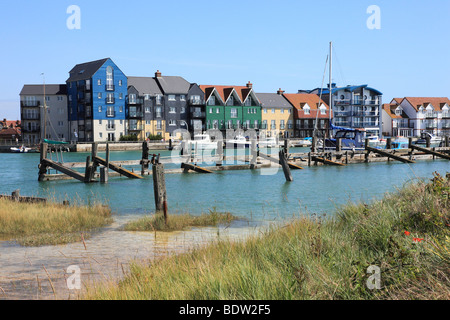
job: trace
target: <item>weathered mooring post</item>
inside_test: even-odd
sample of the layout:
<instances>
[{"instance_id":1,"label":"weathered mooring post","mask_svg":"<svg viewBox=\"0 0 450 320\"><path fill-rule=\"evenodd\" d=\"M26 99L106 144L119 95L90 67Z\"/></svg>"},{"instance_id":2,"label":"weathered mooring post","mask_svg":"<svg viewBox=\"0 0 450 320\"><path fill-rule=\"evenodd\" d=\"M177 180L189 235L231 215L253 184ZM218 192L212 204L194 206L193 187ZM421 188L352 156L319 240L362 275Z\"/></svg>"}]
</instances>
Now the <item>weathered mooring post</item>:
<instances>
[{"instance_id":1,"label":"weathered mooring post","mask_svg":"<svg viewBox=\"0 0 450 320\"><path fill-rule=\"evenodd\" d=\"M13 191L11 197L12 195L12 199L17 202L19 202L20 198L20 189L16 189L18 190Z\"/></svg>"},{"instance_id":2,"label":"weathered mooring post","mask_svg":"<svg viewBox=\"0 0 450 320\"><path fill-rule=\"evenodd\" d=\"M449 147L450 146L449 143L449 136L445 136L444 139L444 147Z\"/></svg>"},{"instance_id":3,"label":"weathered mooring post","mask_svg":"<svg viewBox=\"0 0 450 320\"><path fill-rule=\"evenodd\" d=\"M342 139L341 137L337 137L336 140L336 152L340 152L342 149Z\"/></svg>"},{"instance_id":4,"label":"weathered mooring post","mask_svg":"<svg viewBox=\"0 0 450 320\"><path fill-rule=\"evenodd\" d=\"M279 153L279 157L280 163L283 169L283 170L286 180L290 182L293 181L293 177L292 177L289 166L287 160L287 156L284 152L284 150L281 150Z\"/></svg>"},{"instance_id":5,"label":"weathered mooring post","mask_svg":"<svg viewBox=\"0 0 450 320\"><path fill-rule=\"evenodd\" d=\"M316 151L317 137L313 136L312 139L311 152L315 153Z\"/></svg>"},{"instance_id":6,"label":"weathered mooring post","mask_svg":"<svg viewBox=\"0 0 450 320\"><path fill-rule=\"evenodd\" d=\"M251 169L255 169L257 164L257 160L258 154L257 148L256 139L253 138L251 141L251 154L250 167Z\"/></svg>"},{"instance_id":7,"label":"weathered mooring post","mask_svg":"<svg viewBox=\"0 0 450 320\"><path fill-rule=\"evenodd\" d=\"M165 222L167 223L168 218L167 211L167 198L165 180L164 169L164 165L159 162L159 154L156 158L154 154L152 160L153 183L154 187L155 207L156 211L159 212L163 211L164 215Z\"/></svg>"},{"instance_id":8,"label":"weathered mooring post","mask_svg":"<svg viewBox=\"0 0 450 320\"><path fill-rule=\"evenodd\" d=\"M216 156L217 160L216 161L216 166L222 166L223 162L223 152L224 154L223 146L223 142L221 139L217 141L217 152Z\"/></svg>"},{"instance_id":9,"label":"weathered mooring post","mask_svg":"<svg viewBox=\"0 0 450 320\"><path fill-rule=\"evenodd\" d=\"M149 149L148 142L146 141L144 141L142 145L142 150L141 169L141 173L142 177L144 175L146 170L148 170L149 162Z\"/></svg>"},{"instance_id":10,"label":"weathered mooring post","mask_svg":"<svg viewBox=\"0 0 450 320\"><path fill-rule=\"evenodd\" d=\"M48 148L48 144L43 142L40 145L40 163L38 167L39 169L39 174L38 181L43 181L46 173L47 173L47 165L43 162L47 157Z\"/></svg>"},{"instance_id":11,"label":"weathered mooring post","mask_svg":"<svg viewBox=\"0 0 450 320\"><path fill-rule=\"evenodd\" d=\"M430 136L427 135L426 138L426 148L430 148L431 144L431 140Z\"/></svg>"}]
</instances>

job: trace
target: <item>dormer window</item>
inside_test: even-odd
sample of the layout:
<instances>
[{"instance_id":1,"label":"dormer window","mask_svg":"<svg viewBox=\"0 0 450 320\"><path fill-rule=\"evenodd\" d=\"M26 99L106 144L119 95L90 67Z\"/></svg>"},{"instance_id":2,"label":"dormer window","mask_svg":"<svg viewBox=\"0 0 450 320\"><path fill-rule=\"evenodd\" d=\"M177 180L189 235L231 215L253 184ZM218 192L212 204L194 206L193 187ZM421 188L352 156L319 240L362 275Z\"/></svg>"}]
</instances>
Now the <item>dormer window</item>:
<instances>
[{"instance_id":1,"label":"dormer window","mask_svg":"<svg viewBox=\"0 0 450 320\"><path fill-rule=\"evenodd\" d=\"M401 107L399 107L395 109L395 115L400 116L402 115L403 111Z\"/></svg>"},{"instance_id":2,"label":"dormer window","mask_svg":"<svg viewBox=\"0 0 450 320\"><path fill-rule=\"evenodd\" d=\"M310 114L310 110L309 106L305 106L304 108L303 106L303 110L305 115L309 115Z\"/></svg>"}]
</instances>

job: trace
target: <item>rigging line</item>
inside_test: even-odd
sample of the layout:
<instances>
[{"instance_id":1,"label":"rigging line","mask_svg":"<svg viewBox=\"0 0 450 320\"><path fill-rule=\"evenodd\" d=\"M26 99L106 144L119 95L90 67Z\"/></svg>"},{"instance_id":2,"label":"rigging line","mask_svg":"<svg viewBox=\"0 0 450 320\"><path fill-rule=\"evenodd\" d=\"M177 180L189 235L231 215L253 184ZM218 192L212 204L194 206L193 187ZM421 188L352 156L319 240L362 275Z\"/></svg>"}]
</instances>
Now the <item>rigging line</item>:
<instances>
[{"instance_id":1,"label":"rigging line","mask_svg":"<svg viewBox=\"0 0 450 320\"><path fill-rule=\"evenodd\" d=\"M342 83L346 84L347 83L341 66L340 61L336 52L336 50L333 43L333 50L336 62L337 62L338 68L339 73L342 81Z\"/></svg>"},{"instance_id":2,"label":"rigging line","mask_svg":"<svg viewBox=\"0 0 450 320\"><path fill-rule=\"evenodd\" d=\"M327 55L325 65L322 81L318 104L320 107L320 103L322 99L323 89L326 72L329 58L329 55ZM313 134L313 136L317 136L315 135L318 134L318 121L319 109L318 107L316 114L316 119Z\"/></svg>"}]
</instances>

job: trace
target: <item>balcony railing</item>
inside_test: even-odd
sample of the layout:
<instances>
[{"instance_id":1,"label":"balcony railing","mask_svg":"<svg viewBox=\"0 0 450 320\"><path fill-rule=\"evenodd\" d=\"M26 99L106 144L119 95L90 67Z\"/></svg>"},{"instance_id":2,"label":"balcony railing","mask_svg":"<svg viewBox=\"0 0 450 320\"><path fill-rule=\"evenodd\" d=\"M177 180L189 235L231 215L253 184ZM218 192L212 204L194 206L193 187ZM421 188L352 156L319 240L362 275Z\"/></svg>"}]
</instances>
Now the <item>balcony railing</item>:
<instances>
[{"instance_id":1,"label":"balcony railing","mask_svg":"<svg viewBox=\"0 0 450 320\"><path fill-rule=\"evenodd\" d=\"M107 110L106 113L106 117L112 118L110 117L115 117L115 111L113 110Z\"/></svg>"},{"instance_id":2,"label":"balcony railing","mask_svg":"<svg viewBox=\"0 0 450 320\"><path fill-rule=\"evenodd\" d=\"M189 100L189 104L192 105L201 105L205 104L205 100L204 99L200 99L192 98L192 96Z\"/></svg>"},{"instance_id":3,"label":"balcony railing","mask_svg":"<svg viewBox=\"0 0 450 320\"><path fill-rule=\"evenodd\" d=\"M33 133L40 132L40 126L35 126L37 127L23 128L22 131L24 133Z\"/></svg>"},{"instance_id":4,"label":"balcony railing","mask_svg":"<svg viewBox=\"0 0 450 320\"><path fill-rule=\"evenodd\" d=\"M113 97L107 97L105 100L106 104L114 104L115 102L115 98Z\"/></svg>"},{"instance_id":5,"label":"balcony railing","mask_svg":"<svg viewBox=\"0 0 450 320\"><path fill-rule=\"evenodd\" d=\"M21 101L21 107L39 107L41 105L40 102L41 101Z\"/></svg>"},{"instance_id":6,"label":"balcony railing","mask_svg":"<svg viewBox=\"0 0 450 320\"><path fill-rule=\"evenodd\" d=\"M191 112L191 117L196 118L204 118L206 114L205 112Z\"/></svg>"},{"instance_id":7,"label":"balcony railing","mask_svg":"<svg viewBox=\"0 0 450 320\"><path fill-rule=\"evenodd\" d=\"M115 124L107 124L106 129L108 131L114 131L116 127Z\"/></svg>"},{"instance_id":8,"label":"balcony railing","mask_svg":"<svg viewBox=\"0 0 450 320\"><path fill-rule=\"evenodd\" d=\"M348 111L336 111L338 112L334 112L334 116L337 117L344 117L351 116L352 113Z\"/></svg>"},{"instance_id":9,"label":"balcony railing","mask_svg":"<svg viewBox=\"0 0 450 320\"><path fill-rule=\"evenodd\" d=\"M129 105L142 105L144 103L144 99L143 98L139 98L129 99L128 97L128 101L127 101Z\"/></svg>"},{"instance_id":10,"label":"balcony railing","mask_svg":"<svg viewBox=\"0 0 450 320\"><path fill-rule=\"evenodd\" d=\"M425 127L428 129L433 129L438 127L438 124L435 122L426 122Z\"/></svg>"},{"instance_id":11,"label":"balcony railing","mask_svg":"<svg viewBox=\"0 0 450 320\"><path fill-rule=\"evenodd\" d=\"M334 101L335 105L350 105L351 103L351 99L339 99L341 100L336 100Z\"/></svg>"},{"instance_id":12,"label":"balcony railing","mask_svg":"<svg viewBox=\"0 0 450 320\"><path fill-rule=\"evenodd\" d=\"M113 84L106 84L105 86L105 90L108 91L114 91L115 89L115 85Z\"/></svg>"},{"instance_id":13,"label":"balcony railing","mask_svg":"<svg viewBox=\"0 0 450 320\"><path fill-rule=\"evenodd\" d=\"M23 121L24 120L40 120L40 115L39 113L33 114L29 114L23 113L21 117Z\"/></svg>"},{"instance_id":14,"label":"balcony railing","mask_svg":"<svg viewBox=\"0 0 450 320\"><path fill-rule=\"evenodd\" d=\"M143 112L139 111L134 112L132 111L129 112L129 117L132 118L142 118L143 116Z\"/></svg>"}]
</instances>

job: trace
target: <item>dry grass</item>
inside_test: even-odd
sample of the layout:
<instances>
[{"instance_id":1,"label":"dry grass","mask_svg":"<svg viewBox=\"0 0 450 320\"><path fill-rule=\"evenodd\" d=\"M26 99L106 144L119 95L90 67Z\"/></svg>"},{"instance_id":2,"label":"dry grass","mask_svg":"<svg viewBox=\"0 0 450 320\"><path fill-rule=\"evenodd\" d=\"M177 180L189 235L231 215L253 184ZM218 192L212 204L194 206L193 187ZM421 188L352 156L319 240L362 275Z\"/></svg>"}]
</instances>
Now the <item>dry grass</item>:
<instances>
[{"instance_id":1,"label":"dry grass","mask_svg":"<svg viewBox=\"0 0 450 320\"><path fill-rule=\"evenodd\" d=\"M87 206L66 206L55 203L39 203L35 204L27 203L20 203L4 199L0 199L0 238L14 240L20 244L26 246L34 246L64 244L72 242L81 241L81 233L83 233L85 238L89 237L91 232L112 222L111 211L108 207L98 204Z\"/></svg>"}]
</instances>

